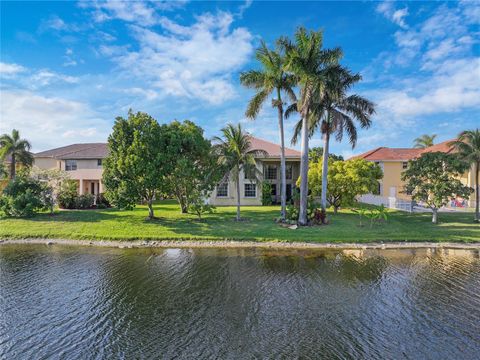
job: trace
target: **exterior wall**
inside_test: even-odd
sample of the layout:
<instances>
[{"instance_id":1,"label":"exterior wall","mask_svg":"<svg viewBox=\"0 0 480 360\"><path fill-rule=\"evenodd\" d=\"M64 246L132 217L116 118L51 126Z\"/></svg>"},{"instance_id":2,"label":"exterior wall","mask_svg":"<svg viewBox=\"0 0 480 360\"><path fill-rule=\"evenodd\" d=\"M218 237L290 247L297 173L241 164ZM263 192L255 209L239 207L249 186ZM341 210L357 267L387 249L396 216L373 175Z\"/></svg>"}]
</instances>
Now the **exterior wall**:
<instances>
[{"instance_id":1,"label":"exterior wall","mask_svg":"<svg viewBox=\"0 0 480 360\"><path fill-rule=\"evenodd\" d=\"M243 171L240 172L240 202L242 206L255 206L262 205L262 196L261 181L252 181L245 178ZM228 185L228 196L222 197L217 196L217 189L214 190L208 200L209 203L216 206L232 206L237 204L237 191L234 179L229 178ZM264 173L264 166L269 165L273 165L277 166L277 180L263 180L268 182L277 184L277 191L278 201L280 198L280 160L275 160L266 159L257 161L257 168L260 172ZM288 184L292 184L292 188L294 187L299 175L299 159L291 160L287 159L286 164L288 165L292 165L292 179L285 182ZM252 182L256 184L256 197L245 197L244 192L244 184Z\"/></svg>"},{"instance_id":2,"label":"exterior wall","mask_svg":"<svg viewBox=\"0 0 480 360\"><path fill-rule=\"evenodd\" d=\"M410 199L410 196L404 193L403 192L404 183L401 179L401 175L404 170L403 167L403 161L386 161L380 162L380 166L381 166L384 173L384 176L381 182L381 195L385 197L396 197L402 199Z\"/></svg>"},{"instance_id":3,"label":"exterior wall","mask_svg":"<svg viewBox=\"0 0 480 360\"><path fill-rule=\"evenodd\" d=\"M92 182L94 182L95 194L102 193L103 191L103 185L101 181L103 172L102 166L99 166L97 159L82 159L76 160L77 164L77 170L71 170L67 171L65 169L65 160L59 160L51 158L35 158L34 164L41 169L59 169L66 171L68 174L72 180L78 180L79 193L82 194L91 193Z\"/></svg>"}]
</instances>

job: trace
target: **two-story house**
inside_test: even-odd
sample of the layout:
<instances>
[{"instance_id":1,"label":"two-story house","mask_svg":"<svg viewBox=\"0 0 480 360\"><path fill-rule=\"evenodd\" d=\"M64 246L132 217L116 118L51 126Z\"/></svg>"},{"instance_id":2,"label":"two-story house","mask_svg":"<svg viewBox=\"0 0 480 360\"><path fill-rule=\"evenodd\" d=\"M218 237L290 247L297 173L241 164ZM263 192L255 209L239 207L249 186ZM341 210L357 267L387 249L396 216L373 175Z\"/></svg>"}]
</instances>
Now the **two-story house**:
<instances>
[{"instance_id":1,"label":"two-story house","mask_svg":"<svg viewBox=\"0 0 480 360\"><path fill-rule=\"evenodd\" d=\"M59 169L67 171L72 179L77 181L79 194L91 193L95 195L104 191L102 181L102 162L108 153L107 143L89 143L87 144L74 144L41 152L34 154L34 165L42 169ZM280 203L280 146L274 143L251 136L252 150L264 150L268 155L257 159L257 167L263 175L263 181L270 183L272 199L276 203ZM299 175L300 161L300 152L286 147L285 151L286 159L286 185L287 199L291 198ZM216 205L236 205L236 188L233 179L229 179L217 186L209 198L210 203ZM241 205L261 205L262 191L260 184L255 181L250 181L242 172L240 176L241 186Z\"/></svg>"},{"instance_id":2,"label":"two-story house","mask_svg":"<svg viewBox=\"0 0 480 360\"><path fill-rule=\"evenodd\" d=\"M34 154L34 165L42 169L59 169L68 172L72 180L76 180L78 184L78 190L79 194L84 194L89 193L96 195L103 192L102 175L103 170L102 163L107 154L107 143L88 143L86 144L74 144L41 152Z\"/></svg>"},{"instance_id":3,"label":"two-story house","mask_svg":"<svg viewBox=\"0 0 480 360\"><path fill-rule=\"evenodd\" d=\"M257 168L263 175L262 181L268 182L270 185L272 199L274 203L280 203L281 188L280 163L281 147L277 144L251 136L250 140L251 146L251 150L262 150L266 152L267 156L260 157L256 158ZM285 148L286 166L286 190L287 200L291 199L299 175L300 165L300 152L289 148ZM262 205L262 189L260 185L257 181L253 181L241 171L240 178L240 199L242 205ZM237 201L236 183L229 177L228 180L219 184L210 196L209 203L215 205L236 205Z\"/></svg>"}]
</instances>

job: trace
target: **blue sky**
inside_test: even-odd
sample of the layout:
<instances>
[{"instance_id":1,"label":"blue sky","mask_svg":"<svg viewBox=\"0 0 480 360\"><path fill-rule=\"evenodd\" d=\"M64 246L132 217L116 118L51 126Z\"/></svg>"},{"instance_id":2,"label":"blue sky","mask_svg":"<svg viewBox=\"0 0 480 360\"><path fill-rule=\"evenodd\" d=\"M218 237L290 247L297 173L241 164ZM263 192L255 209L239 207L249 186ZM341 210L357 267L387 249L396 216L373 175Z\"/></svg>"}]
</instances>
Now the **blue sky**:
<instances>
[{"instance_id":1,"label":"blue sky","mask_svg":"<svg viewBox=\"0 0 480 360\"><path fill-rule=\"evenodd\" d=\"M75 142L106 141L116 116L125 116L129 108L150 113L160 122L189 119L204 127L207 136L217 135L220 128L228 122L240 122L254 135L278 142L276 113L268 102L256 121L246 120L243 114L252 92L240 86L239 72L257 67L252 54L262 38L271 46L280 35L292 36L298 26L324 30L324 47L343 47L345 55L342 63L363 76L363 81L353 91L367 97L378 105L372 128L360 132L357 147L352 150L348 142L334 143L331 150L346 157L378 146L409 147L415 137L424 133L437 133L439 141L453 138L459 131L480 126L480 2L190 2L37 2L1 2L0 95L0 134L16 128L33 143L34 152ZM287 136L290 137L296 117L286 123ZM321 143L318 133L312 140L313 146Z\"/></svg>"}]
</instances>

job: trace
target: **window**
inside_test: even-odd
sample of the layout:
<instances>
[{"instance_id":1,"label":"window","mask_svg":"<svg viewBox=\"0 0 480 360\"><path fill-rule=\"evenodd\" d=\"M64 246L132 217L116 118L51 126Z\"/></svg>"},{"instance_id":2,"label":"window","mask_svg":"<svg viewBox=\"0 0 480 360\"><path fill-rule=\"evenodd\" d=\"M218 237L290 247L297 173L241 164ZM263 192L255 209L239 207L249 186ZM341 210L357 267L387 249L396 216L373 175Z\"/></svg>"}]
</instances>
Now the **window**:
<instances>
[{"instance_id":1,"label":"window","mask_svg":"<svg viewBox=\"0 0 480 360\"><path fill-rule=\"evenodd\" d=\"M243 168L244 174L244 178L247 179L255 179L255 168L251 166L247 167L245 167Z\"/></svg>"},{"instance_id":2,"label":"window","mask_svg":"<svg viewBox=\"0 0 480 360\"><path fill-rule=\"evenodd\" d=\"M271 194L272 196L276 196L277 194L277 188L276 184L271 184Z\"/></svg>"},{"instance_id":3,"label":"window","mask_svg":"<svg viewBox=\"0 0 480 360\"><path fill-rule=\"evenodd\" d=\"M287 165L286 168L286 178L287 180L291 180L293 176L293 169L292 165Z\"/></svg>"},{"instance_id":4,"label":"window","mask_svg":"<svg viewBox=\"0 0 480 360\"><path fill-rule=\"evenodd\" d=\"M228 197L228 183L226 182L224 182L219 184L218 183L216 191L217 197Z\"/></svg>"},{"instance_id":5,"label":"window","mask_svg":"<svg viewBox=\"0 0 480 360\"><path fill-rule=\"evenodd\" d=\"M402 167L403 169L407 169L408 166L408 162L402 162Z\"/></svg>"},{"instance_id":6,"label":"window","mask_svg":"<svg viewBox=\"0 0 480 360\"><path fill-rule=\"evenodd\" d=\"M256 184L251 183L247 183L245 184L244 185L244 196L247 197L256 197Z\"/></svg>"},{"instance_id":7,"label":"window","mask_svg":"<svg viewBox=\"0 0 480 360\"><path fill-rule=\"evenodd\" d=\"M97 166L102 166L102 159L97 159Z\"/></svg>"},{"instance_id":8,"label":"window","mask_svg":"<svg viewBox=\"0 0 480 360\"><path fill-rule=\"evenodd\" d=\"M276 180L277 178L277 167L273 165L267 165L266 170L266 179L271 180Z\"/></svg>"},{"instance_id":9,"label":"window","mask_svg":"<svg viewBox=\"0 0 480 360\"><path fill-rule=\"evenodd\" d=\"M65 163L65 169L66 171L70 171L77 170L77 164L76 160L66 160Z\"/></svg>"}]
</instances>

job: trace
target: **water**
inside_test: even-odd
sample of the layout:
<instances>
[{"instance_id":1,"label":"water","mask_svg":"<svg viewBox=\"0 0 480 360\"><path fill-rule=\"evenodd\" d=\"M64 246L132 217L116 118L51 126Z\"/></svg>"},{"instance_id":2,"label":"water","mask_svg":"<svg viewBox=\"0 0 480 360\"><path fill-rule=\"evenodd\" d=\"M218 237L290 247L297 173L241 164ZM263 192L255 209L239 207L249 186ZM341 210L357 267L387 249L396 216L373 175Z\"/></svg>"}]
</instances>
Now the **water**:
<instances>
[{"instance_id":1,"label":"water","mask_svg":"<svg viewBox=\"0 0 480 360\"><path fill-rule=\"evenodd\" d=\"M393 250L362 252L321 252L241 250L115 249L48 246L2 245L0 251L0 359L61 359L222 358L256 358L471 359L478 358L480 351L480 263L478 251Z\"/></svg>"}]
</instances>

